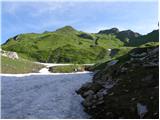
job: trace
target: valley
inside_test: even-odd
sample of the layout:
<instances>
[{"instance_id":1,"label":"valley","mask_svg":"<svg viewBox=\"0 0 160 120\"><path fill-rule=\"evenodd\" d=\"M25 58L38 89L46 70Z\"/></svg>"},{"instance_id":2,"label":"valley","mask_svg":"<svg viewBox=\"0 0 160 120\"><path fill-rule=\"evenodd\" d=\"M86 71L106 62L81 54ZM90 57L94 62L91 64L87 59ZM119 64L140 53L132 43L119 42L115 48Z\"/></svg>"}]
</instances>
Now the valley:
<instances>
[{"instance_id":1,"label":"valley","mask_svg":"<svg viewBox=\"0 0 160 120\"><path fill-rule=\"evenodd\" d=\"M9 39L6 43L2 44L1 57L1 75L2 97L2 118L15 118L19 119L28 118L48 118L52 119L55 118L59 119L72 118L104 118L102 119L111 118L109 119L118 118L158 118L158 71L159 63L158 59L159 55L159 30L155 30L145 35L144 35L128 30L121 31L116 28L112 28L107 30L102 30L97 33L87 33L76 30L69 25L52 32L47 31L43 33L34 33L20 34Z\"/></svg>"}]
</instances>

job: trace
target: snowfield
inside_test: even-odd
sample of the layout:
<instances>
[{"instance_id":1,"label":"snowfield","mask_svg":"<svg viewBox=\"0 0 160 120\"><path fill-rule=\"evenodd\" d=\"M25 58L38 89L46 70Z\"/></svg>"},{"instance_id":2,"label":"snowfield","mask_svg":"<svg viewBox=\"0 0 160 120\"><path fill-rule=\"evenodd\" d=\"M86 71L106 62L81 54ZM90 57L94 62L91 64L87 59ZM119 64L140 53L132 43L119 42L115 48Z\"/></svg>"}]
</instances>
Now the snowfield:
<instances>
[{"instance_id":1,"label":"snowfield","mask_svg":"<svg viewBox=\"0 0 160 120\"><path fill-rule=\"evenodd\" d=\"M80 118L78 119L85 118L89 118L89 116L83 111L83 107L81 104L82 98L74 92L83 84L91 80L93 75L89 72L73 73L47 73L47 70L44 70L44 74L40 73L22 74L12 75L14 74L1 74L1 117L4 118L12 118L17 119L22 118L20 119L27 118L51 119Z\"/></svg>"}]
</instances>

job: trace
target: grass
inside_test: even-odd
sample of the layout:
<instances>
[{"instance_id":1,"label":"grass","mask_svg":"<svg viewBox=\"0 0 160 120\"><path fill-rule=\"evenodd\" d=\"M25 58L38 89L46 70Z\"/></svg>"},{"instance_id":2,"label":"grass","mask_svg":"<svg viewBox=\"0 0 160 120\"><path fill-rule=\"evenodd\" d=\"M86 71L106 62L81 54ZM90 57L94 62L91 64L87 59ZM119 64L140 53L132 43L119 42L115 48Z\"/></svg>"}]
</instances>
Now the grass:
<instances>
[{"instance_id":1,"label":"grass","mask_svg":"<svg viewBox=\"0 0 160 120\"><path fill-rule=\"evenodd\" d=\"M54 73L66 73L77 72L81 72L85 70L89 70L90 65L85 65L75 64L73 65L59 66L50 67L49 70L50 71Z\"/></svg>"},{"instance_id":2,"label":"grass","mask_svg":"<svg viewBox=\"0 0 160 120\"><path fill-rule=\"evenodd\" d=\"M1 56L1 73L17 74L24 73L38 72L40 69L40 68L44 67L42 65L36 64L32 62L27 60L19 59L13 60L7 57Z\"/></svg>"},{"instance_id":3,"label":"grass","mask_svg":"<svg viewBox=\"0 0 160 120\"><path fill-rule=\"evenodd\" d=\"M109 35L91 34L78 31L68 26L65 27L57 30L58 31L52 32L47 32L40 34L29 33L27 34L21 34L16 37L12 38L9 39L6 43L2 45L2 49L6 50L7 51L14 51L21 55L23 58L36 61L45 62L53 62L62 63L60 62L67 63L93 63L100 60L108 58L109 56L107 53L107 49L118 48L123 46L123 42L122 42L114 36L113 35ZM62 54L57 55L56 52L60 53Z\"/></svg>"}]
</instances>

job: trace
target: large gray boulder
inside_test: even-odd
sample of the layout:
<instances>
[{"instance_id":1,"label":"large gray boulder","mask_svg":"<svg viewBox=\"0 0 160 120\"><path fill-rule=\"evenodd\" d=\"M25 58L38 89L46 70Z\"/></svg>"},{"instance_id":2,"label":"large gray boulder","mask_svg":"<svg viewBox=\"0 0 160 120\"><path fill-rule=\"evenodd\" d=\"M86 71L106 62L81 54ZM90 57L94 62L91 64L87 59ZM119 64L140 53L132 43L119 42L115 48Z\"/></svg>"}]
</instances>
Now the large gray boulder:
<instances>
[{"instance_id":1,"label":"large gray boulder","mask_svg":"<svg viewBox=\"0 0 160 120\"><path fill-rule=\"evenodd\" d=\"M15 52L8 52L7 55L9 58L14 59L19 59L18 54Z\"/></svg>"}]
</instances>

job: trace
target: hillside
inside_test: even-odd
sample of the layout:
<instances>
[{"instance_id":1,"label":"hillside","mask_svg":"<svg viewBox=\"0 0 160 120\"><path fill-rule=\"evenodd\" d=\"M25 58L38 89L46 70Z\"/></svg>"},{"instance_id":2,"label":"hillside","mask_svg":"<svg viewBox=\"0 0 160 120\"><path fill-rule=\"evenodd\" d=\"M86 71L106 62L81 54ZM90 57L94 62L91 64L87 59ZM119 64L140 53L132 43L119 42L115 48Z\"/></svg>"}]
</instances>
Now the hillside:
<instances>
[{"instance_id":1,"label":"hillside","mask_svg":"<svg viewBox=\"0 0 160 120\"><path fill-rule=\"evenodd\" d=\"M50 32L46 31L43 33L37 34L39 33L34 33L20 34L14 37L7 40L7 42L2 45L2 49L4 50L17 52L21 57L29 60L42 62L59 63L94 63L106 61L111 60L114 56L114 58L123 55L133 48L133 46L141 45L148 42L157 41L157 37L153 36L158 36L157 31L150 33L147 35L143 36L138 33L134 32L130 30L122 31L120 31L116 28L114 28L107 30L100 31L99 33L87 33L80 31L77 30L70 26L65 26L65 27L55 30L57 31ZM117 50L119 51L117 52L113 52ZM113 55L110 53L114 53L115 54Z\"/></svg>"},{"instance_id":2,"label":"hillside","mask_svg":"<svg viewBox=\"0 0 160 120\"><path fill-rule=\"evenodd\" d=\"M85 84L76 92L79 94L85 99L82 103L84 107L86 112L87 112L95 119L137 119L141 118L150 119L159 119L159 84L158 86L159 80L159 53L159 49L158 45L153 47L146 47L136 48L132 50L127 54L116 59L96 66L94 68L95 74L91 82Z\"/></svg>"},{"instance_id":3,"label":"hillside","mask_svg":"<svg viewBox=\"0 0 160 120\"><path fill-rule=\"evenodd\" d=\"M21 59L22 58L18 59L14 59L14 60L10 58L3 56L1 56L1 70L0 72L3 73L8 74L6 73L13 74L28 73L33 73L31 72L36 73L40 72L38 71L44 66L42 65L36 64L30 61Z\"/></svg>"},{"instance_id":4,"label":"hillside","mask_svg":"<svg viewBox=\"0 0 160 120\"><path fill-rule=\"evenodd\" d=\"M97 33L100 34L107 35L111 34L116 36L116 38L117 38L123 42L125 42L123 43L127 46L137 46L150 42L158 42L159 40L159 30L155 30L150 33L146 34L147 35L142 35L138 33L131 30L127 30L121 31L117 28L110 28L112 29L102 30Z\"/></svg>"},{"instance_id":5,"label":"hillside","mask_svg":"<svg viewBox=\"0 0 160 120\"><path fill-rule=\"evenodd\" d=\"M64 27L59 29L53 32L45 32L41 34L31 33L25 34L21 34L9 39L6 43L2 45L2 49L10 51L15 51L19 53L22 57L32 60L43 62L48 62L65 63L69 63L73 62L78 63L93 63L99 60L106 59L110 59L108 55L108 49L115 48L123 46L123 42L116 38L112 35L102 35L85 33L80 31L75 30L75 29L70 26L66 26Z\"/></svg>"},{"instance_id":6,"label":"hillside","mask_svg":"<svg viewBox=\"0 0 160 120\"><path fill-rule=\"evenodd\" d=\"M130 46L135 46L144 44L150 42L159 42L159 30L153 30L152 32L147 34L147 35L140 36L135 39L131 40L129 43Z\"/></svg>"}]
</instances>

